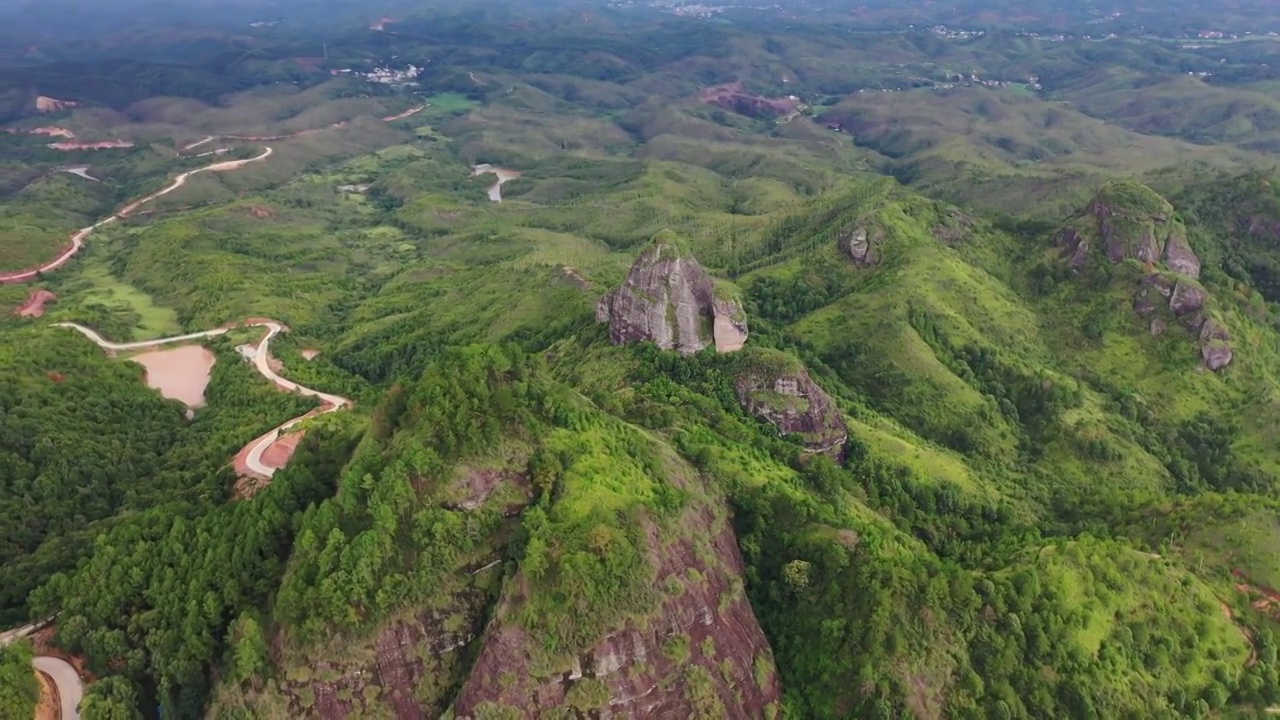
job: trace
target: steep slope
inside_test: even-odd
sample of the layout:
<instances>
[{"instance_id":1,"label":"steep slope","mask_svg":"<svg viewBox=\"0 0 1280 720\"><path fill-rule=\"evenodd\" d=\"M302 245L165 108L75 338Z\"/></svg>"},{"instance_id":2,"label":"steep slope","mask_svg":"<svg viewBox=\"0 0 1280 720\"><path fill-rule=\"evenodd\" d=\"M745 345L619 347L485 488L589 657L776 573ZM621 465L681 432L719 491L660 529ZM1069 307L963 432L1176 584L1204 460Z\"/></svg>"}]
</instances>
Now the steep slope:
<instances>
[{"instance_id":1,"label":"steep slope","mask_svg":"<svg viewBox=\"0 0 1280 720\"><path fill-rule=\"evenodd\" d=\"M372 426L343 475L341 490L305 522L274 612L286 643L273 679L249 678L222 691L216 707L225 712L265 712L270 708L329 718L385 713L400 718L436 716L451 706L456 717L539 716L560 708L584 713L606 708L622 714L726 712L735 717L762 717L779 710L780 692L770 649L744 593L743 566L721 496L658 439L602 413L547 377L537 362L513 348L478 347L449 353L429 368L419 384L394 391L376 411Z\"/></svg>"},{"instance_id":2,"label":"steep slope","mask_svg":"<svg viewBox=\"0 0 1280 720\"><path fill-rule=\"evenodd\" d=\"M814 382L802 364L793 357L776 351L762 350L748 353L734 381L734 388L738 398L747 411L774 425L783 435L800 435L808 448L816 452L829 453L839 457L849 436L844 420L831 397Z\"/></svg>"}]
</instances>

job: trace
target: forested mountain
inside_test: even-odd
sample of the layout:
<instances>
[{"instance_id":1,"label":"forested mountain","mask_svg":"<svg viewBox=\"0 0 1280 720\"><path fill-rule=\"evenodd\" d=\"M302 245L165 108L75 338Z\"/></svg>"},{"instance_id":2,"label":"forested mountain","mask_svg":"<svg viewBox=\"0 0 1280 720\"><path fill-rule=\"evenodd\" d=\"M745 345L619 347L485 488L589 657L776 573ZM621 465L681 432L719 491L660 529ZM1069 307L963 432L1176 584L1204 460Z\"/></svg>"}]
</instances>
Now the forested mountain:
<instances>
[{"instance_id":1,"label":"forested mountain","mask_svg":"<svg viewBox=\"0 0 1280 720\"><path fill-rule=\"evenodd\" d=\"M585 5L322 12L280 26L165 20L0 57L6 131L0 140L0 615L0 715L20 717L55 702L52 677L28 672L32 659L61 663L85 684L82 718L454 717L1069 718L1263 718L1280 705L1280 566L1272 549L1280 539L1280 262L1272 40L1129 31L1083 38L1072 7L1060 37L989 22L971 29L875 27L911 5L868 3L864 19L830 7L789 25L757 9L690 18L663 7ZM955 6L959 17L1005 10L990 2Z\"/></svg>"}]
</instances>

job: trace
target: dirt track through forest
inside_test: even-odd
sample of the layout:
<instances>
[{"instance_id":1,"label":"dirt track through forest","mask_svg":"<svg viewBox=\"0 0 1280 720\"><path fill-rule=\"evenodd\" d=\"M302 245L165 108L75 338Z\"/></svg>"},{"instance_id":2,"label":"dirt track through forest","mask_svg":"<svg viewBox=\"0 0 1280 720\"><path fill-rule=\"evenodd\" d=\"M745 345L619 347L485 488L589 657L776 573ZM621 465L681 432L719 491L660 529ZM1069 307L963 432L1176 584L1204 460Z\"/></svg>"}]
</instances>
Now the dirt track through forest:
<instances>
[{"instance_id":1,"label":"dirt track through forest","mask_svg":"<svg viewBox=\"0 0 1280 720\"><path fill-rule=\"evenodd\" d=\"M75 232L71 237L71 245L51 261L36 268L0 275L0 283L8 284L28 281L36 278L39 274L58 269L76 255L83 246L85 239L98 228L129 216L137 208L177 189L184 185L190 176L204 172L219 172L237 169L247 164L264 160L273 153L272 147L267 147L256 157L241 160L223 161L182 173L168 186L161 190L129 203L110 216Z\"/></svg>"},{"instance_id":2,"label":"dirt track through forest","mask_svg":"<svg viewBox=\"0 0 1280 720\"><path fill-rule=\"evenodd\" d=\"M59 323L58 326L77 330L103 349L111 351L142 349L225 334L233 327L266 327L267 333L256 345L241 349L243 354L252 361L258 372L282 390L318 398L322 404L320 408L286 421L249 443L236 457L244 456L244 468L236 468L261 480L269 480L277 468L265 464L263 456L282 434L308 418L350 407L353 402L347 398L311 389L282 377L271 367L270 342L277 334L288 330L282 323L268 319L254 319L206 331L140 342L112 343L92 329L73 323ZM79 252L88 236L98 228L127 217L140 207L183 186L192 175L205 172L222 172L238 169L252 163L264 161L274 153L270 146L265 146L260 154L251 158L219 162L181 173L167 187L129 203L111 215L73 233L69 247L52 260L35 268L0 275L0 284L27 282L38 278L40 274L59 269ZM53 680L57 688L61 720L80 720L79 706L84 694L84 684L74 667L61 658L41 654L33 659L33 670L41 672ZM29 625L0 633L0 647L28 635L38 626ZM423 109L418 108L382 119L386 123L406 117ZM293 134L269 138L273 140L312 134L317 130L304 130ZM219 136L211 136L186 146L188 150L215 140ZM241 139L234 136L220 136L226 139Z\"/></svg>"},{"instance_id":3,"label":"dirt track through forest","mask_svg":"<svg viewBox=\"0 0 1280 720\"><path fill-rule=\"evenodd\" d=\"M191 176L206 172L223 172L238 169L248 164L265 160L273 154L273 147L265 146L261 154L251 158L218 162L179 174L170 185L154 193L132 201L110 216L77 231L70 238L71 244L52 260L38 267L0 275L0 284L24 282L37 278L39 274L58 269L78 253L87 237L97 228L127 217L141 206L182 187ZM282 140L309 135L319 132L321 128L314 128L281 135L263 136L230 135L210 136L184 146L182 150L189 150L219 139L261 142ZM390 122L411 116L422 110L426 106L418 106L402 113L382 118L382 122ZM342 127L347 122L341 121L328 126L332 128ZM85 175L90 180L96 179Z\"/></svg>"},{"instance_id":4,"label":"dirt track through forest","mask_svg":"<svg viewBox=\"0 0 1280 720\"><path fill-rule=\"evenodd\" d=\"M321 408L291 419L253 440L237 455L244 454L247 467L250 473L262 479L270 479L277 468L270 467L263 462L263 454L271 444L279 438L280 434L292 428L307 418L349 407L353 403L347 398L315 390L293 382L279 375L271 368L270 342L276 335L287 330L285 326L273 320L258 319L244 322L241 327L265 327L268 331L261 341L242 352L254 365L258 372L280 389L319 399L322 404ZM151 348L167 344L183 342L227 334L232 328L225 326L206 331L145 341L126 343L115 343L107 340L90 328L74 323L59 323L55 326L70 328L78 331L104 350L121 351Z\"/></svg>"}]
</instances>

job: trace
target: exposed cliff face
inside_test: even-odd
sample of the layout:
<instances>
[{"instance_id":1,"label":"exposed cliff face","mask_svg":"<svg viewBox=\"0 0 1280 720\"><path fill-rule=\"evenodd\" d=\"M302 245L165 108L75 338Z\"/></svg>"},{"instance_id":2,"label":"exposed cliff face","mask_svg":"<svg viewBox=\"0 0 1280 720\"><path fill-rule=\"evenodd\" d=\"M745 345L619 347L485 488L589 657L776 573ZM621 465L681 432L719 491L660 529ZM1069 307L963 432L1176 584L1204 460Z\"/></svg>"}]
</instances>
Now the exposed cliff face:
<instances>
[{"instance_id":1,"label":"exposed cliff face","mask_svg":"<svg viewBox=\"0 0 1280 720\"><path fill-rule=\"evenodd\" d=\"M597 306L597 320L608 323L611 340L617 344L641 341L653 342L662 348L690 355L714 344L718 352L731 352L742 348L748 335L745 313L731 286L716 283L682 247L671 232L659 234L635 262L622 286L601 298Z\"/></svg>"},{"instance_id":2,"label":"exposed cliff face","mask_svg":"<svg viewBox=\"0 0 1280 720\"><path fill-rule=\"evenodd\" d=\"M625 621L564 668L548 668L540 658L539 641L516 620L528 580L521 571L508 585L509 591L495 612L474 665L454 704L455 717L460 720L494 716L528 718L548 716L549 711L571 712L580 717L619 718L715 717L744 718L772 717L779 710L781 691L771 650L743 590L743 561L728 521L706 504L690 509L676 524L680 537L665 542L652 527L647 536L655 583L663 592L655 612Z\"/></svg>"},{"instance_id":3,"label":"exposed cliff face","mask_svg":"<svg viewBox=\"0 0 1280 720\"><path fill-rule=\"evenodd\" d=\"M774 351L759 351L753 353L736 379L735 387L739 400L747 410L774 425L781 433L801 436L811 450L839 456L848 438L847 428L838 409L830 398L809 376L803 365L789 355Z\"/></svg>"},{"instance_id":4,"label":"exposed cliff face","mask_svg":"<svg viewBox=\"0 0 1280 720\"><path fill-rule=\"evenodd\" d=\"M450 691L456 687L464 672L466 647L479 634L485 600L484 593L472 591L451 597L443 612L429 612L395 621L387 625L350 656L322 659L304 673L291 673L279 681L279 690L291 717L312 717L335 720L373 716L393 717L399 720L423 720L439 716L448 705Z\"/></svg>"},{"instance_id":5,"label":"exposed cliff face","mask_svg":"<svg viewBox=\"0 0 1280 720\"><path fill-rule=\"evenodd\" d=\"M1108 261L1118 263L1131 259L1142 262L1148 270L1134 293L1133 310L1141 317L1150 317L1150 333L1159 336L1173 324L1180 323L1196 338L1205 367L1216 372L1226 367L1233 358L1229 331L1209 315L1210 295L1197 281L1202 265L1188 242L1186 229L1168 202L1148 188L1134 183L1119 182L1106 185L1086 208L1069 220L1055 238L1070 266L1077 271L1085 268L1100 248Z\"/></svg>"}]
</instances>

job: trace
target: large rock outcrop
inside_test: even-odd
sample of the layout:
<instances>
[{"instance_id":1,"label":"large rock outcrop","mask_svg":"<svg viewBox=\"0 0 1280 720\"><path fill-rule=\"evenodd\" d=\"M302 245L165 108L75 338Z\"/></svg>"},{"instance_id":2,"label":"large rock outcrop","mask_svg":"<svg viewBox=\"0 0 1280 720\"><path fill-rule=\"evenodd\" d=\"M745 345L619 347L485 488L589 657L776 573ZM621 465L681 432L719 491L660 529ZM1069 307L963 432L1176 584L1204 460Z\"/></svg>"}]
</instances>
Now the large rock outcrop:
<instances>
[{"instance_id":1,"label":"large rock outcrop","mask_svg":"<svg viewBox=\"0 0 1280 720\"><path fill-rule=\"evenodd\" d=\"M802 364L790 355L772 350L757 350L744 360L744 368L735 379L735 390L740 401L748 411L772 424L783 434L800 436L811 450L839 457L848 438L848 431L840 412L831 399L810 377Z\"/></svg>"},{"instance_id":2,"label":"large rock outcrop","mask_svg":"<svg viewBox=\"0 0 1280 720\"><path fill-rule=\"evenodd\" d=\"M608 323L610 338L615 344L650 341L664 349L677 351L683 355L691 355L713 345L718 352L732 352L742 348L748 337L746 317L734 287L727 283L719 283L709 276L669 230L656 235L651 245L635 261L622 286L601 298L597 306L597 320Z\"/></svg>"},{"instance_id":3,"label":"large rock outcrop","mask_svg":"<svg viewBox=\"0 0 1280 720\"><path fill-rule=\"evenodd\" d=\"M1058 234L1057 242L1073 269L1080 269L1099 251L1113 264L1132 258L1150 266L1162 264L1174 272L1198 279L1200 272L1200 260L1189 245L1185 226L1167 201L1149 188L1133 182L1113 182L1105 185L1085 208L1071 218Z\"/></svg>"},{"instance_id":4,"label":"large rock outcrop","mask_svg":"<svg viewBox=\"0 0 1280 720\"><path fill-rule=\"evenodd\" d=\"M1210 295L1198 282L1202 264L1188 242L1186 228L1166 200L1145 186L1130 182L1113 182L1104 186L1086 208L1073 216L1059 232L1055 240L1069 266L1078 271L1084 270L1097 255L1113 264L1135 259L1147 269L1134 292L1133 309L1139 316L1150 319L1150 334L1159 335L1176 322L1183 324L1197 341L1204 366L1216 372L1226 367L1233 359L1229 331L1210 316Z\"/></svg>"}]
</instances>

